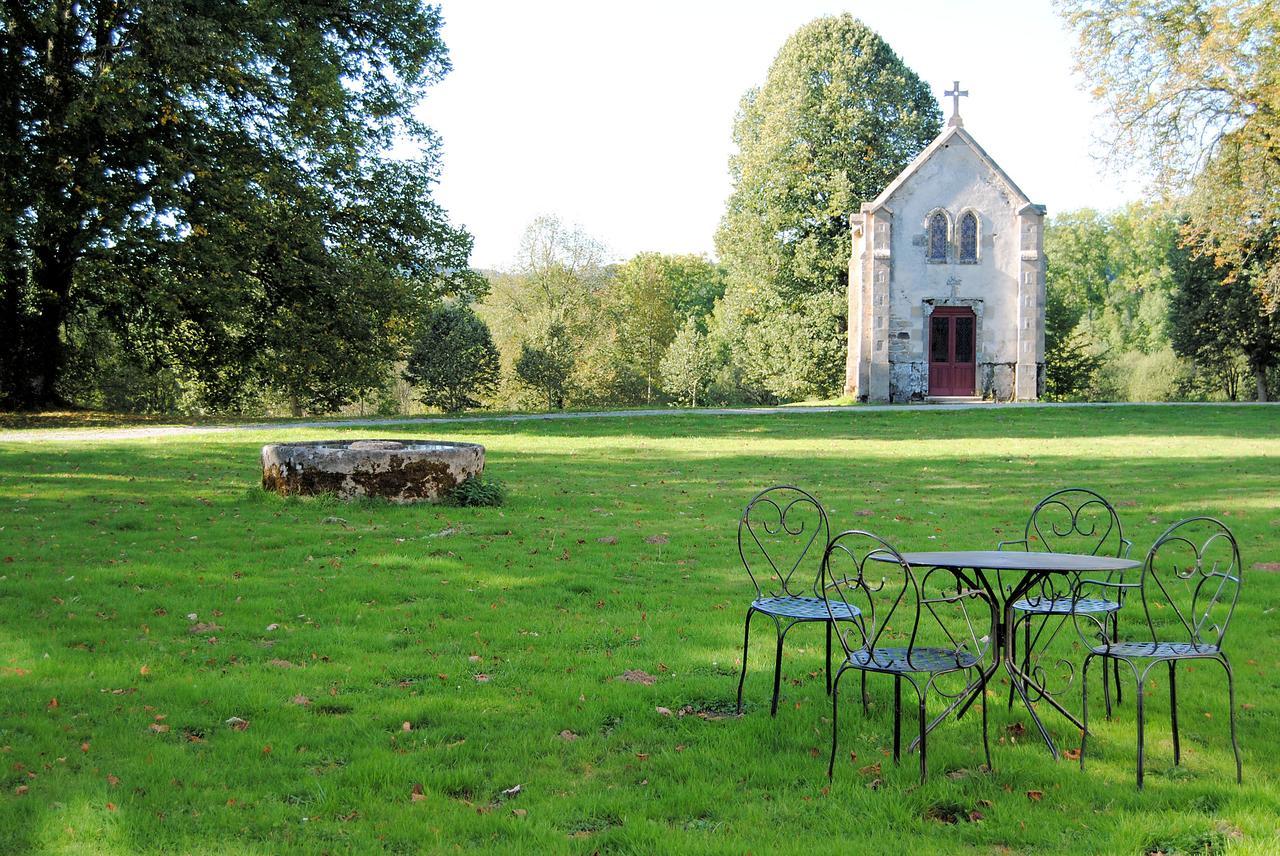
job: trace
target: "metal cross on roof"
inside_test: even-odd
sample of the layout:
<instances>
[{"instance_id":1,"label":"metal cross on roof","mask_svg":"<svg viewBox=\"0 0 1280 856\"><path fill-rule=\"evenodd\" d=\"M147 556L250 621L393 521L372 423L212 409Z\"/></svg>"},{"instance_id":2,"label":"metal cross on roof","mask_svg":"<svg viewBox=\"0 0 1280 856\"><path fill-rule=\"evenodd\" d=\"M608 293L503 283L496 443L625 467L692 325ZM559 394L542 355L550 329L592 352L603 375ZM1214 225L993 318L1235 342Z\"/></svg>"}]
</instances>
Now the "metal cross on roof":
<instances>
[{"instance_id":1,"label":"metal cross on roof","mask_svg":"<svg viewBox=\"0 0 1280 856\"><path fill-rule=\"evenodd\" d=\"M944 91L944 96L952 97L953 103L953 113L949 123L951 125L962 126L963 124L959 112L959 98L969 96L968 90L961 90L958 79L953 83L954 89Z\"/></svg>"}]
</instances>

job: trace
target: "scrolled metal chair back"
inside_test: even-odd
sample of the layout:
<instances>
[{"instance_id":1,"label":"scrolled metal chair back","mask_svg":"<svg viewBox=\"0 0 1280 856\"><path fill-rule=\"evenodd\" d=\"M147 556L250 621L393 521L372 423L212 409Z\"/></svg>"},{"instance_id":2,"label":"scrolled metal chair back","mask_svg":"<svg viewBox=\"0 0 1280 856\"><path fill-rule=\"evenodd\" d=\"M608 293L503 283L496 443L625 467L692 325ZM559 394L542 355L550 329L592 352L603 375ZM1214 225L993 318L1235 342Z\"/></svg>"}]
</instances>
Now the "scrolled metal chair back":
<instances>
[{"instance_id":1,"label":"scrolled metal chair back","mask_svg":"<svg viewBox=\"0 0 1280 856\"><path fill-rule=\"evenodd\" d=\"M1185 519L1170 526L1156 541L1148 552L1142 569L1141 590L1144 609L1153 641L1180 641L1183 637L1195 649L1220 648L1239 597L1242 567L1237 541L1229 529L1218 519L1200 516Z\"/></svg>"},{"instance_id":2,"label":"scrolled metal chair back","mask_svg":"<svg viewBox=\"0 0 1280 856\"><path fill-rule=\"evenodd\" d=\"M855 622L832 622L847 657L861 651L869 652L871 666L887 666L883 649L905 649L908 664L924 666L923 661L916 662L918 653L927 648L956 652L956 668L966 653L981 661L995 635L996 611L988 593L969 584L962 576L948 569L932 568L922 576L890 544L870 532L850 529L832 538L823 561L822 591L833 620L837 604L857 608L861 617ZM974 600L984 603L980 612L975 609Z\"/></svg>"},{"instance_id":3,"label":"scrolled metal chair back","mask_svg":"<svg viewBox=\"0 0 1280 856\"><path fill-rule=\"evenodd\" d=\"M756 495L747 505L740 519L738 531L738 544L741 560L760 597L803 596L820 596L820 566L829 536L829 525L825 510L813 495L797 487L785 485L768 488ZM797 579L797 572L806 567L812 567L812 575L803 574Z\"/></svg>"},{"instance_id":4,"label":"scrolled metal chair back","mask_svg":"<svg viewBox=\"0 0 1280 856\"><path fill-rule=\"evenodd\" d=\"M1126 555L1128 543L1124 538L1119 517L1114 507L1098 493L1086 488L1066 488L1048 495L1036 505L1028 519L1025 530L1028 551L1038 549L1049 552L1121 556Z\"/></svg>"}]
</instances>

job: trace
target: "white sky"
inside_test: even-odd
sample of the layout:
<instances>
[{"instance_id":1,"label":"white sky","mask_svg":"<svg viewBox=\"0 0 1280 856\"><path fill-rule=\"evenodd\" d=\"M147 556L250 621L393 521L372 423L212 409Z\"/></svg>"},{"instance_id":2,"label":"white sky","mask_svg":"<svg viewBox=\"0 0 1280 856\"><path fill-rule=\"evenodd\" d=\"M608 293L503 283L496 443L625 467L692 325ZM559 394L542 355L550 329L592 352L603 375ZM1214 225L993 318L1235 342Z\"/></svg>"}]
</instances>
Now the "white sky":
<instances>
[{"instance_id":1,"label":"white sky","mask_svg":"<svg viewBox=\"0 0 1280 856\"><path fill-rule=\"evenodd\" d=\"M941 97L956 77L972 95L960 101L966 128L1033 200L1055 213L1082 207L1111 208L1141 197L1141 183L1102 172L1098 111L1072 71L1072 39L1045 0L882 0L878 2L655 0L642 4L592 0L442 0L445 39L454 69L426 98L419 113L443 138L443 172L436 199L475 236L474 267L509 268L526 225L539 214L555 214L605 243L612 258L623 259L641 251L714 253L713 239L730 187L727 167L735 110L745 89L762 83L770 64L789 35L815 17L849 11L878 32L910 67L934 88L948 118L951 99Z\"/></svg>"}]
</instances>

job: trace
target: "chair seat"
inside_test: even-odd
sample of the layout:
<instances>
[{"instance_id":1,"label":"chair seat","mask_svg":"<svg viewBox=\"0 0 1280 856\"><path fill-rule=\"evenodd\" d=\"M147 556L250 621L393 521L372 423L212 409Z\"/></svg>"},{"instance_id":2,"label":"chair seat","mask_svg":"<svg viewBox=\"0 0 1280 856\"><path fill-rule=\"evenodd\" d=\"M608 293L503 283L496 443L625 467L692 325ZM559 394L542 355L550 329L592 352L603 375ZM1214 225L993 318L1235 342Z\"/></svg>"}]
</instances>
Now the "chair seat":
<instances>
[{"instance_id":1,"label":"chair seat","mask_svg":"<svg viewBox=\"0 0 1280 856\"><path fill-rule=\"evenodd\" d=\"M1141 658L1170 659L1208 657L1215 657L1219 655L1221 648L1215 645L1165 642L1120 642L1109 645L1096 645L1091 648L1092 654L1122 658Z\"/></svg>"},{"instance_id":2,"label":"chair seat","mask_svg":"<svg viewBox=\"0 0 1280 856\"><path fill-rule=\"evenodd\" d=\"M913 672L943 672L974 667L979 663L978 658L968 652L942 648L918 647L910 651L910 662L908 662L908 647L896 648L877 648L870 650L863 649L850 654L848 660L850 666L866 670L902 673Z\"/></svg>"},{"instance_id":3,"label":"chair seat","mask_svg":"<svg viewBox=\"0 0 1280 856\"><path fill-rule=\"evenodd\" d=\"M797 597L769 597L755 600L751 605L753 609L766 614L802 620L829 620L833 614L836 620L852 620L861 615L860 610L853 606L832 601L830 614L825 601L817 598Z\"/></svg>"},{"instance_id":4,"label":"chair seat","mask_svg":"<svg viewBox=\"0 0 1280 856\"><path fill-rule=\"evenodd\" d=\"M1099 598L1082 598L1075 602L1069 595L1059 597L1034 597L1017 600L1013 605L1013 609L1022 612L1047 615L1061 615L1115 612L1122 607L1118 602Z\"/></svg>"}]
</instances>

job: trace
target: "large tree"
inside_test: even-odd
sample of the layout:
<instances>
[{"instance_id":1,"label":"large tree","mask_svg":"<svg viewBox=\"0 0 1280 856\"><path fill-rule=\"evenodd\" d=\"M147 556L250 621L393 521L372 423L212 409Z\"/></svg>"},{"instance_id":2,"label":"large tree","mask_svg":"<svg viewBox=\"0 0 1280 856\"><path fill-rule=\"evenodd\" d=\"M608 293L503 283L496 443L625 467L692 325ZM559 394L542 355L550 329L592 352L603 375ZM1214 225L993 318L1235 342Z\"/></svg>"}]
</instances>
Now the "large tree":
<instances>
[{"instance_id":1,"label":"large tree","mask_svg":"<svg viewBox=\"0 0 1280 856\"><path fill-rule=\"evenodd\" d=\"M1260 241L1268 241L1273 259L1280 256L1280 198L1273 192L1280 175L1280 7L1272 0L1057 0L1060 11L1079 37L1077 62L1112 121L1112 150L1122 157L1136 158L1152 167L1167 190L1192 191L1187 236L1200 252L1212 255L1231 277L1243 275ZM1250 279L1273 310L1280 300L1280 265L1271 264Z\"/></svg>"},{"instance_id":2,"label":"large tree","mask_svg":"<svg viewBox=\"0 0 1280 856\"><path fill-rule=\"evenodd\" d=\"M734 187L716 241L719 254L738 275L772 284L782 295L793 297L843 289L847 283L849 215L880 192L940 130L940 112L933 93L875 32L849 14L814 20L789 38L771 65L763 85L745 93L733 130L737 149L729 164Z\"/></svg>"},{"instance_id":3,"label":"large tree","mask_svg":"<svg viewBox=\"0 0 1280 856\"><path fill-rule=\"evenodd\" d=\"M57 401L70 343L85 324L104 325L122 345L179 365L215 404L232 402L248 383L273 387L300 406L331 407L378 380L394 350L397 318L442 293L473 291L478 281L466 271L470 240L429 197L436 174L438 141L412 113L423 91L449 68L437 8L411 0L349 0L314 3L194 3L177 0L94 2L0 0L0 403L31 407ZM416 144L420 155L398 160L387 155L394 143Z\"/></svg>"}]
</instances>

